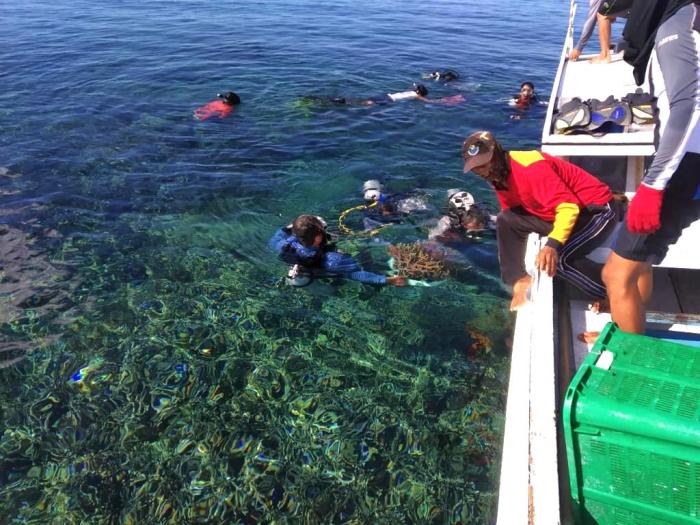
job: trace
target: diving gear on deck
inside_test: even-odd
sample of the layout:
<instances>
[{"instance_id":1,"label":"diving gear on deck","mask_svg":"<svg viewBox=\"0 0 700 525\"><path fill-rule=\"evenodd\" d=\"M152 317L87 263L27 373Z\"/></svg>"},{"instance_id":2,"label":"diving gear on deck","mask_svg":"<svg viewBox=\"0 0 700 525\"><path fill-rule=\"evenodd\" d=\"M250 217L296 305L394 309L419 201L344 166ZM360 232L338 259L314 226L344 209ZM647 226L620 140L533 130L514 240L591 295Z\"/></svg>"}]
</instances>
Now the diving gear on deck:
<instances>
[{"instance_id":1,"label":"diving gear on deck","mask_svg":"<svg viewBox=\"0 0 700 525\"><path fill-rule=\"evenodd\" d=\"M617 100L612 95L604 100L592 99L584 101L576 97L561 106L557 115L554 120L554 129L556 134L563 134L582 133L593 134L624 131L625 127L633 122L633 111L627 99ZM640 104L640 115L647 111L647 106Z\"/></svg>"},{"instance_id":2,"label":"diving gear on deck","mask_svg":"<svg viewBox=\"0 0 700 525\"><path fill-rule=\"evenodd\" d=\"M651 124L655 122L655 98L649 93L636 92L627 94L622 100L627 102L630 107L632 115L632 121L636 124Z\"/></svg>"},{"instance_id":3,"label":"diving gear on deck","mask_svg":"<svg viewBox=\"0 0 700 525\"><path fill-rule=\"evenodd\" d=\"M618 100L611 96L602 101L593 98L588 102L591 110L591 121L586 130L594 131L607 122L611 122L618 125L627 126L632 122L631 111L627 102Z\"/></svg>"},{"instance_id":4,"label":"diving gear on deck","mask_svg":"<svg viewBox=\"0 0 700 525\"><path fill-rule=\"evenodd\" d=\"M554 132L560 134L565 134L577 129L581 129L589 125L591 120L590 107L579 98L575 97L561 106L554 121Z\"/></svg>"}]
</instances>

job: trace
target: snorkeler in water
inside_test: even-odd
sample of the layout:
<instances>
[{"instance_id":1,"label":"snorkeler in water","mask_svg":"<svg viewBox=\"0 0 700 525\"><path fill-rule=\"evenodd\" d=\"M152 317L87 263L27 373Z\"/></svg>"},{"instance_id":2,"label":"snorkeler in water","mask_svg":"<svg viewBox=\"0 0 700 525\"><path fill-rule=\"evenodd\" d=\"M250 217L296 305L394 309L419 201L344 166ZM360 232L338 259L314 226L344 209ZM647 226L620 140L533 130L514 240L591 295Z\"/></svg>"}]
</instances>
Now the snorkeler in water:
<instances>
[{"instance_id":1,"label":"snorkeler in water","mask_svg":"<svg viewBox=\"0 0 700 525\"><path fill-rule=\"evenodd\" d=\"M287 283L293 286L305 286L311 282L314 277L340 277L368 284L402 286L407 284L405 278L398 276L385 276L362 270L356 259L337 250L328 233L326 223L321 217L305 214L296 217L292 223L278 230L268 243L269 248L278 254L279 258L291 265L287 275Z\"/></svg>"},{"instance_id":2,"label":"snorkeler in water","mask_svg":"<svg viewBox=\"0 0 700 525\"><path fill-rule=\"evenodd\" d=\"M521 109L524 109L535 103L539 101L535 92L535 88L533 82L526 81L521 84L519 93L513 96L512 100L511 105L515 106Z\"/></svg>"},{"instance_id":3,"label":"snorkeler in water","mask_svg":"<svg viewBox=\"0 0 700 525\"><path fill-rule=\"evenodd\" d=\"M459 95L437 99L431 99L427 98L428 92L427 88L422 84L414 84L412 90L403 91L394 93L389 93L371 98L359 99L343 97L333 97L311 96L304 97L305 101L316 102L327 105L362 105L367 106L384 105L399 101L408 100L418 100L428 103L457 104L464 101L464 96Z\"/></svg>"},{"instance_id":4,"label":"snorkeler in water","mask_svg":"<svg viewBox=\"0 0 700 525\"><path fill-rule=\"evenodd\" d=\"M233 112L234 106L240 104L241 101L239 96L235 93L231 91L217 94L218 99L210 102L194 110L194 115L198 120L203 121L211 117L216 116L220 118L225 118Z\"/></svg>"},{"instance_id":5,"label":"snorkeler in water","mask_svg":"<svg viewBox=\"0 0 700 525\"><path fill-rule=\"evenodd\" d=\"M471 193L460 189L449 189L447 195L448 199L447 214L441 217L436 226L429 231L429 239L453 240L479 237L486 232L495 232L495 216L482 204L477 202Z\"/></svg>"},{"instance_id":6,"label":"snorkeler in water","mask_svg":"<svg viewBox=\"0 0 700 525\"><path fill-rule=\"evenodd\" d=\"M425 74L421 75L424 80L433 80L437 81L440 80L445 82L449 82L458 79L459 77L458 73L451 69L447 69L443 71L436 70L430 73Z\"/></svg>"},{"instance_id":7,"label":"snorkeler in water","mask_svg":"<svg viewBox=\"0 0 700 525\"><path fill-rule=\"evenodd\" d=\"M374 230L389 224L401 223L408 215L418 212L425 212L430 209L425 196L415 192L390 193L386 191L378 180L372 179L364 182L362 189L362 195L365 202L363 210L364 215L363 224L365 230Z\"/></svg>"}]
</instances>

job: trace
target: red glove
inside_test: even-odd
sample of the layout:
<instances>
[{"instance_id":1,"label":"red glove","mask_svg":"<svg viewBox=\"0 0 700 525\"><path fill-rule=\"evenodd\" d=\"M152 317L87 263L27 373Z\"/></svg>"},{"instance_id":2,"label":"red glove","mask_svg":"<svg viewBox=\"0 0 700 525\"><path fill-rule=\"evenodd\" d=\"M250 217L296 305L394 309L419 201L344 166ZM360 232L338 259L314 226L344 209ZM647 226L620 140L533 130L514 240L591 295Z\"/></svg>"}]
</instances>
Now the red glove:
<instances>
[{"instance_id":1,"label":"red glove","mask_svg":"<svg viewBox=\"0 0 700 525\"><path fill-rule=\"evenodd\" d=\"M660 215L663 198L663 190L658 190L650 187L642 183L638 189L636 194L630 203L627 214L627 226L630 232L644 234L649 234L654 232L660 228Z\"/></svg>"}]
</instances>

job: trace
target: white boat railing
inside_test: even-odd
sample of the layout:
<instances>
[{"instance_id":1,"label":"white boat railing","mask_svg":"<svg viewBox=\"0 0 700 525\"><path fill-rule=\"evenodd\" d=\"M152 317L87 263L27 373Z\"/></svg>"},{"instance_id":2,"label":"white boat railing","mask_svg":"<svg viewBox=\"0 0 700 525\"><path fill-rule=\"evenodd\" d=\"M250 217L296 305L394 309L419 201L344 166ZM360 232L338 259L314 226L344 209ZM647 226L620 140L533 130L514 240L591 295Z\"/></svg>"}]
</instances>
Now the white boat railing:
<instances>
[{"instance_id":1,"label":"white boat railing","mask_svg":"<svg viewBox=\"0 0 700 525\"><path fill-rule=\"evenodd\" d=\"M553 310L552 278L531 269L534 276L528 304L518 311L513 341L501 470L497 525L533 525L540 524L555 525L560 522L559 489L557 462ZM527 267L532 268L534 264L534 255L539 251L542 241L536 234L531 234L528 243Z\"/></svg>"},{"instance_id":2,"label":"white boat railing","mask_svg":"<svg viewBox=\"0 0 700 525\"><path fill-rule=\"evenodd\" d=\"M514 332L500 478L497 525L558 525L560 521L559 488L557 453L553 308L553 290L551 278L532 269L533 281L528 304L518 311ZM560 59L555 86L559 84L564 62L572 46L576 3L571 0L569 21L565 44ZM534 257L541 247L542 240L535 234L530 234L525 266L534 269ZM551 98L545 122L551 123L555 104Z\"/></svg>"}]
</instances>

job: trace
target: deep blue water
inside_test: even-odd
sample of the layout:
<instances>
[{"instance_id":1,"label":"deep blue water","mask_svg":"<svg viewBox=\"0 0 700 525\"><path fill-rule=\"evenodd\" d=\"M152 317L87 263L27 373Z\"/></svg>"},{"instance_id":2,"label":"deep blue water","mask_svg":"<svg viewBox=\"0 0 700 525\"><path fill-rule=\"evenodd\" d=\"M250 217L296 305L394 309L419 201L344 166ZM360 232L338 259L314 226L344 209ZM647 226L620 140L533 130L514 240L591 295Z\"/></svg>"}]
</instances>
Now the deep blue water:
<instances>
[{"instance_id":1,"label":"deep blue water","mask_svg":"<svg viewBox=\"0 0 700 525\"><path fill-rule=\"evenodd\" d=\"M483 0L410 3L395 1L163 2L6 1L0 4L0 358L8 367L0 370L0 512L11 523L79 522L89 516L97 523L217 523L322 522L437 523L487 522L494 502L511 318L497 268L479 264L477 252L466 275L432 288L372 289L356 284L315 283L302 291L277 285L286 268L266 250L266 241L277 228L303 212L324 215L334 232L340 211L359 203L362 181L378 177L393 191L422 190L439 213L448 187L464 186L490 205L496 204L485 183L461 172L460 141L474 129L491 129L509 149L537 147L545 109L534 109L515 121L504 101L527 79L546 100L563 42L568 3L550 0L527 0L498 5ZM466 102L450 106L409 101L376 107L307 105L305 95L360 97L405 90L425 72L446 68L457 70L462 78L451 84L423 81L434 98L462 93ZM243 101L227 119L195 120L192 111L225 90L235 90ZM343 238L350 253L371 254L375 271L386 271L383 243ZM382 235L388 241L413 242L425 238L426 228L407 226ZM470 329L491 340L487 353Z\"/></svg>"}]
</instances>

